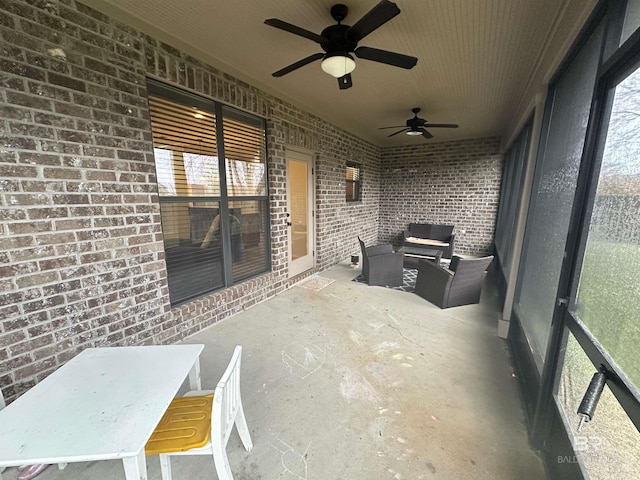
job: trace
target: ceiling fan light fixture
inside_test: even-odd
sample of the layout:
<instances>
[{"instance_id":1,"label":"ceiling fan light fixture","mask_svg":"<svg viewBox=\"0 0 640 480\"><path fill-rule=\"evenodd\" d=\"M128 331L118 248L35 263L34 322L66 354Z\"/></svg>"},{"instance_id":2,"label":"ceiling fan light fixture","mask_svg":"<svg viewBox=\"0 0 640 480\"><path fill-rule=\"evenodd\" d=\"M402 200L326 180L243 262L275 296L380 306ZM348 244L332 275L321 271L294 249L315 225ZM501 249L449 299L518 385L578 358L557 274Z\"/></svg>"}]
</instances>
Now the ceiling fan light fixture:
<instances>
[{"instance_id":1,"label":"ceiling fan light fixture","mask_svg":"<svg viewBox=\"0 0 640 480\"><path fill-rule=\"evenodd\" d=\"M422 131L416 130L409 130L405 134L413 136L422 135Z\"/></svg>"},{"instance_id":2,"label":"ceiling fan light fixture","mask_svg":"<svg viewBox=\"0 0 640 480\"><path fill-rule=\"evenodd\" d=\"M354 59L348 54L338 53L339 54L327 55L321 63L321 67L324 72L329 74L336 78L340 78L352 72L356 66Z\"/></svg>"}]
</instances>

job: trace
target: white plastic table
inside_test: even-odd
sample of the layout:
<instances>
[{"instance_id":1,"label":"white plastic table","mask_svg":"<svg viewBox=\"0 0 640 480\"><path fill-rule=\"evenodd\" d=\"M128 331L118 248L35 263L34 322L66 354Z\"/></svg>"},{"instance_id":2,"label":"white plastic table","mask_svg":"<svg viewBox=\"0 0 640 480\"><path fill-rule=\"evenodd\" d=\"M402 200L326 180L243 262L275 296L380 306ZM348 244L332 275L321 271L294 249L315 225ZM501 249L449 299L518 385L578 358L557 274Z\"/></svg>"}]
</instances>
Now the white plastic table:
<instances>
[{"instance_id":1,"label":"white plastic table","mask_svg":"<svg viewBox=\"0 0 640 480\"><path fill-rule=\"evenodd\" d=\"M113 459L122 459L126 480L147 480L144 446L148 439L187 376L193 390L201 390L199 356L205 345L189 345L114 347L86 349L0 412L0 467L34 464L54 464Z\"/></svg>"}]
</instances>

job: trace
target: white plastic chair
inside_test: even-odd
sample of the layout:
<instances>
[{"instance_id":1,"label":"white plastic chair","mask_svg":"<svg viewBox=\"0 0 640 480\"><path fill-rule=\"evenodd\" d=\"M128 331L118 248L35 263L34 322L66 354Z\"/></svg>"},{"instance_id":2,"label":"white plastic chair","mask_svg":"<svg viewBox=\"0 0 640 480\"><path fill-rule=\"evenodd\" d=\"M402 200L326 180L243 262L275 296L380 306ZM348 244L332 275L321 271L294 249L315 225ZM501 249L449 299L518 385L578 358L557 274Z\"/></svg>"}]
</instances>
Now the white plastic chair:
<instances>
[{"instance_id":1,"label":"white plastic chair","mask_svg":"<svg viewBox=\"0 0 640 480\"><path fill-rule=\"evenodd\" d=\"M159 454L162 476L163 480L172 480L170 458L174 455L212 455L219 480L233 480L233 476L231 471L226 452L226 448L234 423L246 451L250 451L253 446L243 409L240 391L240 374L242 347L236 346L230 362L214 391L190 391L183 396L189 397L209 395L213 393L213 399L211 411L210 434L208 440L204 446L180 451L168 451L166 444L163 448L164 452ZM161 435L166 442L166 432L159 431L162 420L147 445L147 454L155 453L149 448L154 439ZM178 446L174 448L182 448Z\"/></svg>"}]
</instances>

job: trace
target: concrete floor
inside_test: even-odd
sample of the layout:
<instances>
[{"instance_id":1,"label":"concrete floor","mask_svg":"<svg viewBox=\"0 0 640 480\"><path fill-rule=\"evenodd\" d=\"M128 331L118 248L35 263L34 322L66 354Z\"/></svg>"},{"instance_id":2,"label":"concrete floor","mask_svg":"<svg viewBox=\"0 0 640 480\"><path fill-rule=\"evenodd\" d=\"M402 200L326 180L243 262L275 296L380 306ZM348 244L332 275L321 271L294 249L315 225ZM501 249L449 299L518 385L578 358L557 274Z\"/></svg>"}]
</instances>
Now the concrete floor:
<instances>
[{"instance_id":1,"label":"concrete floor","mask_svg":"<svg viewBox=\"0 0 640 480\"><path fill-rule=\"evenodd\" d=\"M496 337L497 301L490 284L485 288L481 304L441 310L417 295L350 281L360 273L345 262L314 276L283 293L188 339L187 343L205 343L201 359L203 384L213 387L221 375L236 344L243 345L242 389L244 408L255 448L250 452L244 451L236 432L232 433L227 450L235 480L289 480L452 479L533 480L546 478L539 458L529 447L521 404L505 341ZM72 464L60 472L53 466L38 476L39 480L124 479L123 468L119 460ZM174 480L217 479L211 457L181 457L172 461ZM160 479L158 458L150 455L147 460L149 479ZM16 480L16 469L8 469L2 476L7 480Z\"/></svg>"}]
</instances>

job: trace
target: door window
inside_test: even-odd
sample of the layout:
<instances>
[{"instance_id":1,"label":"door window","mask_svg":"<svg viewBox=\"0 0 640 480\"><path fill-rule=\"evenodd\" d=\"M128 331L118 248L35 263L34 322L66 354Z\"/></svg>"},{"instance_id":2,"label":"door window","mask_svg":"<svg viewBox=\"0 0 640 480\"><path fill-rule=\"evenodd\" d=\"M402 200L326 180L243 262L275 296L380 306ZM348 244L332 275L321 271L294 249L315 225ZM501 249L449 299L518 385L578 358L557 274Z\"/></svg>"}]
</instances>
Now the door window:
<instances>
[{"instance_id":1,"label":"door window","mask_svg":"<svg viewBox=\"0 0 640 480\"><path fill-rule=\"evenodd\" d=\"M640 341L640 324L637 319L640 308L640 68L616 86L612 111L608 127L594 204L580 277L575 313L611 355L630 381L640 387L640 357L637 352Z\"/></svg>"},{"instance_id":2,"label":"door window","mask_svg":"<svg viewBox=\"0 0 640 480\"><path fill-rule=\"evenodd\" d=\"M292 277L313 268L315 264L314 253L314 224L313 207L314 203L313 174L313 161L311 155L293 150L287 150L287 189L288 205L287 219L289 250L289 264L288 275Z\"/></svg>"},{"instance_id":3,"label":"door window","mask_svg":"<svg viewBox=\"0 0 640 480\"><path fill-rule=\"evenodd\" d=\"M576 293L569 305L567 319L570 328L556 400L565 419L576 457L591 479L636 478L640 467L640 434L631 419L638 419L640 374L640 358L637 353L637 346L640 342L640 326L637 321L640 302L640 68L622 79L608 93L607 101L610 110L602 125L598 151L600 162L594 172L592 207L586 206L588 227L583 228L586 236L576 268L579 275L574 287ZM591 420L578 430L579 418L577 414L595 371L606 372L607 380Z\"/></svg>"}]
</instances>

